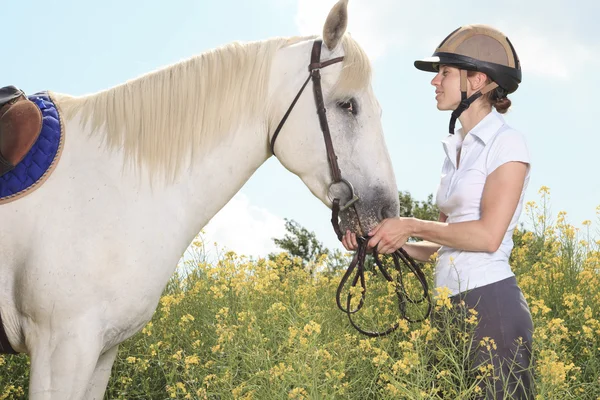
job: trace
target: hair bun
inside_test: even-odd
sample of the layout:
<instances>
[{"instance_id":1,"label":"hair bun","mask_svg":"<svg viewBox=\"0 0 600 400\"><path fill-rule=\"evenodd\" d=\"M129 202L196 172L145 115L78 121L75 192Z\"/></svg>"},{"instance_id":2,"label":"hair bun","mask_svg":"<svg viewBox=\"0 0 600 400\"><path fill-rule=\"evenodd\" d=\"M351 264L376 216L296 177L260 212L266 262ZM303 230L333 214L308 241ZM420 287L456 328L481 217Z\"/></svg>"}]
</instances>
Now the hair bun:
<instances>
[{"instance_id":1,"label":"hair bun","mask_svg":"<svg viewBox=\"0 0 600 400\"><path fill-rule=\"evenodd\" d=\"M504 114L512 104L511 100L507 97L504 97L497 99L495 103L493 104L498 113Z\"/></svg>"}]
</instances>

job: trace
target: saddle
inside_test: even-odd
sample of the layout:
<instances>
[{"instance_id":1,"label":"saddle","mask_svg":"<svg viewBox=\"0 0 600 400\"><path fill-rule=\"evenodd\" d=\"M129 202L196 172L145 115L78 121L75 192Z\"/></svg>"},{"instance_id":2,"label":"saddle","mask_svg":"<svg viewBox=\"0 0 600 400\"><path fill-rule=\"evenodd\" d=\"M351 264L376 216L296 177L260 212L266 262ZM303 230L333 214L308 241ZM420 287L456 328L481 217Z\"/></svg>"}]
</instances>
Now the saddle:
<instances>
[{"instance_id":1,"label":"saddle","mask_svg":"<svg viewBox=\"0 0 600 400\"><path fill-rule=\"evenodd\" d=\"M38 138L42 128L42 114L38 106L27 98L24 92L13 86L0 87L0 177L13 169L17 164L22 161Z\"/></svg>"}]
</instances>

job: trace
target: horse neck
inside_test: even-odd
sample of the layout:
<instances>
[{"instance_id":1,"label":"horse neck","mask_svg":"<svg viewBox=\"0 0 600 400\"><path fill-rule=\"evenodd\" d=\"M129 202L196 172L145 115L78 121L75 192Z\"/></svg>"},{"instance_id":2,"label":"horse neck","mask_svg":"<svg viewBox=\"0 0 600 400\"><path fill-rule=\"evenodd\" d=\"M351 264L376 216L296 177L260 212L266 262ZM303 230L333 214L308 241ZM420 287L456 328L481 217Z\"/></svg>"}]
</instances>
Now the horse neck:
<instances>
[{"instance_id":1,"label":"horse neck","mask_svg":"<svg viewBox=\"0 0 600 400\"><path fill-rule=\"evenodd\" d=\"M200 231L221 208L227 204L269 156L267 144L266 131L259 124L246 126L228 137L227 143L217 146L200 159L193 161L189 170L184 173L179 181L165 189L164 205L166 213L174 213L179 215L178 221L183 222L175 228L183 233L186 247Z\"/></svg>"},{"instance_id":2,"label":"horse neck","mask_svg":"<svg viewBox=\"0 0 600 400\"><path fill-rule=\"evenodd\" d=\"M288 51L279 51L273 56L268 84L267 105L264 110L265 115L254 115L247 121L240 124L241 128L225 137L223 143L214 147L206 157L192 161L193 172L188 179L191 184L179 186L179 196L184 199L187 218L190 222L188 236L197 234L224 205L232 198L254 173L271 155L269 145L270 133L279 122L285 110L281 110L283 104L289 104L289 98L294 95L300 81L305 78L299 73L296 80L289 78L289 71L296 69L303 72L306 55L288 49Z\"/></svg>"}]
</instances>

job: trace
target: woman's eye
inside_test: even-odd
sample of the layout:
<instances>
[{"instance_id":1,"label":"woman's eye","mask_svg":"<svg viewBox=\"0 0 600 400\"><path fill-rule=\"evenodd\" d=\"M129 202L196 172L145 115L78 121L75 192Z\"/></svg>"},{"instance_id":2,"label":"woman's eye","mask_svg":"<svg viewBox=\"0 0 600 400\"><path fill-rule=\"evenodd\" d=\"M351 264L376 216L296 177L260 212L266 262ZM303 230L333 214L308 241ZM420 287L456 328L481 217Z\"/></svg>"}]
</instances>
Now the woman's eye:
<instances>
[{"instance_id":1,"label":"woman's eye","mask_svg":"<svg viewBox=\"0 0 600 400\"><path fill-rule=\"evenodd\" d=\"M355 115L357 110L353 99L350 100L345 102L342 102L338 103L338 106L342 109L346 111Z\"/></svg>"}]
</instances>

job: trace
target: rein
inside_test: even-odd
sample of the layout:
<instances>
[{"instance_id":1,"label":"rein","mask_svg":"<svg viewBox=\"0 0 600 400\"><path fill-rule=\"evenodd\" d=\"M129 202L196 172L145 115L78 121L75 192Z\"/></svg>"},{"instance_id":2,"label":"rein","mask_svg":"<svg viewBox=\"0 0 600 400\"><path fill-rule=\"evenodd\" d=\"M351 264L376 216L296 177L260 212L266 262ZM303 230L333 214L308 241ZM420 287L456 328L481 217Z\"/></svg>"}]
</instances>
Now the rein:
<instances>
[{"instance_id":1,"label":"rein","mask_svg":"<svg viewBox=\"0 0 600 400\"><path fill-rule=\"evenodd\" d=\"M342 177L334 149L328 124L322 91L320 69L339 62L343 61L344 57L339 57L322 62L320 60L322 40L314 40L310 63L308 67L309 75L278 125L271 139L270 145L272 154L275 155L274 147L276 139L294 107L311 78L313 82L313 92L320 124L326 147L329 164L333 180L329 187L327 195L332 202L332 216L331 223L340 242L343 236L339 225L339 213L353 206L358 219L358 213L355 206L360 198L356 194L351 183ZM420 322L428 317L432 306L427 281L418 264L408 255L404 249L400 248L391 255L398 275L395 281L395 292L401 317L409 322ZM339 309L347 314L351 325L361 333L370 337L379 337L387 335L396 330L399 326L398 322L383 332L367 331L358 326L352 319L352 315L358 312L364 305L366 298L365 268L364 263L366 258L368 238L358 237L359 247L341 280L336 293L336 301ZM416 300L411 298L404 287L402 264L412 273L416 276L423 290L422 296ZM357 271L352 279L351 287L354 288L359 282L362 290L359 304L355 309L351 309L352 291L348 292L345 308L342 304L341 297L343 288L355 270ZM423 319L414 320L407 317L406 310L407 304L419 304L425 301L429 304ZM339 184L343 184L350 189L350 200L341 206L340 199L336 197L332 188ZM376 264L385 279L389 282L394 282L394 280L381 261L375 248L373 255Z\"/></svg>"},{"instance_id":2,"label":"rein","mask_svg":"<svg viewBox=\"0 0 600 400\"><path fill-rule=\"evenodd\" d=\"M432 305L426 278L420 267L408 254L404 249L400 248L391 254L395 269L398 273L395 281L388 271L375 248L373 254L375 264L385 279L389 282L394 282L395 293L397 298L399 312L402 318L411 323L424 321L430 314ZM399 321L384 331L368 331L362 328L352 319L352 315L358 312L365 305L367 288L366 287L364 262L367 254L367 246L369 237L357 237L358 247L350 264L340 282L336 292L336 302L339 309L347 314L350 324L360 333L370 337L379 337L386 336L399 328ZM403 275L403 265L417 278L422 289L421 298L413 299L405 289ZM427 301L427 311L421 319L412 319L407 316L407 304L420 304ZM351 308L352 290L360 281L361 295L359 304L353 309ZM342 303L341 298L343 289L355 269L356 271L351 283L351 288L348 292L345 307ZM334 205L332 223L336 232L340 231L338 223L337 209ZM338 232L338 240L342 237Z\"/></svg>"}]
</instances>

